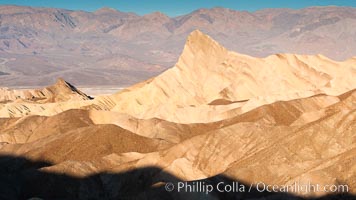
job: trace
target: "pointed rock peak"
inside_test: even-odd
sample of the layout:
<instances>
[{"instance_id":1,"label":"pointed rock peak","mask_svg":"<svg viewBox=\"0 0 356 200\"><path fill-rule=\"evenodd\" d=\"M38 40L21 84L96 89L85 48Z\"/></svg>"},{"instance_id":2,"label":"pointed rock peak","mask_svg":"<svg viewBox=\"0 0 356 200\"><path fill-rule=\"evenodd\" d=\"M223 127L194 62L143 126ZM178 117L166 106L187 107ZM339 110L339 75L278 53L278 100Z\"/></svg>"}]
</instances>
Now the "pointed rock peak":
<instances>
[{"instance_id":1,"label":"pointed rock peak","mask_svg":"<svg viewBox=\"0 0 356 200\"><path fill-rule=\"evenodd\" d=\"M210 52L212 53L216 51L220 51L227 52L227 50L217 42L209 36L205 34L199 30L195 30L189 35L185 45L185 48L190 48L193 52L200 51Z\"/></svg>"},{"instance_id":2,"label":"pointed rock peak","mask_svg":"<svg viewBox=\"0 0 356 200\"><path fill-rule=\"evenodd\" d=\"M188 39L191 37L198 36L202 36L209 37L209 36L205 34L201 31L198 29L197 29L193 31L189 34Z\"/></svg>"},{"instance_id":3,"label":"pointed rock peak","mask_svg":"<svg viewBox=\"0 0 356 200\"><path fill-rule=\"evenodd\" d=\"M77 88L72 85L64 80L63 78L58 78L56 82L53 86L57 88L67 88L73 91L78 91Z\"/></svg>"},{"instance_id":4,"label":"pointed rock peak","mask_svg":"<svg viewBox=\"0 0 356 200\"><path fill-rule=\"evenodd\" d=\"M56 82L56 84L70 85L72 85L63 79L64 78L59 77Z\"/></svg>"},{"instance_id":5,"label":"pointed rock peak","mask_svg":"<svg viewBox=\"0 0 356 200\"><path fill-rule=\"evenodd\" d=\"M67 85L67 82L62 78L58 78L55 84L56 85Z\"/></svg>"},{"instance_id":6,"label":"pointed rock peak","mask_svg":"<svg viewBox=\"0 0 356 200\"><path fill-rule=\"evenodd\" d=\"M217 42L207 35L203 33L199 30L195 30L189 35L185 45L182 53L177 64L179 68L184 69L182 68L188 69L197 67L204 68L215 65L222 62L228 54L228 50L226 49Z\"/></svg>"},{"instance_id":7,"label":"pointed rock peak","mask_svg":"<svg viewBox=\"0 0 356 200\"><path fill-rule=\"evenodd\" d=\"M86 99L91 99L93 98L89 96L84 93L78 89L73 85L66 81L62 78L58 78L55 84L47 88L53 90L54 90L60 93L64 93L69 92L73 93L73 92L78 94L82 96Z\"/></svg>"}]
</instances>

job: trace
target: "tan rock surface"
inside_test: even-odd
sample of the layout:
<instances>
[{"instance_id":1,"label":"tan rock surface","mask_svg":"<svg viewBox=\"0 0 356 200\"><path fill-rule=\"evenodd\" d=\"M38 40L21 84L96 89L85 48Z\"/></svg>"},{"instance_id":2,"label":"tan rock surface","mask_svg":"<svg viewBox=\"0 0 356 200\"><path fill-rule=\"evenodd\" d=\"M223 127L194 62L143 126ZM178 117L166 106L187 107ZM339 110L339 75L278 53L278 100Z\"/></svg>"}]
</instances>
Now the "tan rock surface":
<instances>
[{"instance_id":1,"label":"tan rock surface","mask_svg":"<svg viewBox=\"0 0 356 200\"><path fill-rule=\"evenodd\" d=\"M0 117L6 117L10 116L19 117L29 113L37 115L53 115L68 109L86 107L101 110L109 110L130 115L136 118L144 119L157 118L180 123L204 123L222 120L248 111L265 104L269 104L278 101L284 101L312 96L318 94L339 95L355 88L356 82L354 78L356 74L356 59L350 59L343 62L337 62L320 55L311 56L303 55L282 54L274 55L264 58L256 58L228 51L208 36L199 31L194 31L188 38L182 54L177 64L157 77L133 86L123 91L111 96L98 97L94 102L76 102L42 105L36 105L23 103L19 104L15 103L11 104L0 105Z\"/></svg>"},{"instance_id":2,"label":"tan rock surface","mask_svg":"<svg viewBox=\"0 0 356 200\"><path fill-rule=\"evenodd\" d=\"M26 102L47 103L51 103L67 101L74 100L88 100L91 98L76 88L72 85L60 78L54 85L41 89L25 90L27 89L20 90L16 90L5 88L0 88L0 103L21 102Z\"/></svg>"},{"instance_id":3,"label":"tan rock surface","mask_svg":"<svg viewBox=\"0 0 356 200\"><path fill-rule=\"evenodd\" d=\"M287 185L295 182L319 184L348 184L350 194L356 194L356 162L355 158L356 142L356 104L355 59L339 62L333 61L320 55L313 56L285 54L274 55L264 58L257 58L230 52L199 31L194 31L188 39L181 57L175 66L156 77L109 96L100 96L93 100L68 100L64 102L13 102L0 104L0 150L0 154L21 157L35 161L47 161L47 164L34 169L19 161L11 164L11 157L0 161L1 166L15 174L27 174L23 181L41 180L38 188L22 189L30 194L46 186L46 176L62 174L79 178L86 179L88 183L78 186L62 184L62 178L54 178L52 183L67 187L65 191L86 200L87 195L99 195L103 193L113 198L135 197L143 199L152 194L162 194L159 186L156 191L151 184L164 185L165 181L180 180L191 181L222 176L248 183L263 182L267 184ZM134 189L127 187L128 183L140 185ZM313 195L313 193L297 193L296 195ZM315 195L325 195L328 192L319 192ZM121 196L123 191L126 196Z\"/></svg>"}]
</instances>

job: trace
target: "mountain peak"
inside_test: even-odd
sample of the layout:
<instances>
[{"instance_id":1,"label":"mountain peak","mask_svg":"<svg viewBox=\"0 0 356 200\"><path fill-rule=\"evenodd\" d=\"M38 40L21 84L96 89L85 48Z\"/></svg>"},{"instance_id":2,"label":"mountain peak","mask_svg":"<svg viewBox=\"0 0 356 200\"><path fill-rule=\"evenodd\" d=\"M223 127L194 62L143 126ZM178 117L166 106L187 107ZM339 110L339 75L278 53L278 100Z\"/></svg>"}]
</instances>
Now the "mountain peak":
<instances>
[{"instance_id":1,"label":"mountain peak","mask_svg":"<svg viewBox=\"0 0 356 200\"><path fill-rule=\"evenodd\" d=\"M193 66L199 64L200 67L203 67L204 64L208 66L226 57L228 51L222 46L217 42L210 37L199 30L194 30L196 31L191 32L185 44L184 49L181 55L177 64L178 67L187 66Z\"/></svg>"},{"instance_id":2,"label":"mountain peak","mask_svg":"<svg viewBox=\"0 0 356 200\"><path fill-rule=\"evenodd\" d=\"M47 103L62 102L74 100L88 100L93 99L82 92L72 85L61 78L58 78L55 84L41 89L34 89L20 90L8 89L0 88L0 102L5 102L24 101L28 102Z\"/></svg>"},{"instance_id":3,"label":"mountain peak","mask_svg":"<svg viewBox=\"0 0 356 200\"><path fill-rule=\"evenodd\" d=\"M58 84L59 85L66 84L66 81L62 78L58 78L55 84L57 85Z\"/></svg>"},{"instance_id":4,"label":"mountain peak","mask_svg":"<svg viewBox=\"0 0 356 200\"><path fill-rule=\"evenodd\" d=\"M78 92L78 89L74 86L71 84L67 82L62 78L58 78L56 82L52 87L59 89L66 90L70 91L68 90L70 90L74 92Z\"/></svg>"},{"instance_id":5,"label":"mountain peak","mask_svg":"<svg viewBox=\"0 0 356 200\"><path fill-rule=\"evenodd\" d=\"M62 78L58 78L55 84L51 86L57 88L62 88L69 89L73 91L77 90L76 89L76 88L67 82Z\"/></svg>"},{"instance_id":6,"label":"mountain peak","mask_svg":"<svg viewBox=\"0 0 356 200\"><path fill-rule=\"evenodd\" d=\"M185 45L187 47L192 48L192 50L197 51L201 50L204 51L216 50L223 51L227 51L226 49L213 39L209 36L205 34L201 31L197 29L189 34L188 38Z\"/></svg>"},{"instance_id":7,"label":"mountain peak","mask_svg":"<svg viewBox=\"0 0 356 200\"><path fill-rule=\"evenodd\" d=\"M95 11L96 14L111 13L118 13L119 11L113 8L108 7L104 7L102 8L101 8Z\"/></svg>"},{"instance_id":8,"label":"mountain peak","mask_svg":"<svg viewBox=\"0 0 356 200\"><path fill-rule=\"evenodd\" d=\"M143 17L147 19L159 21L168 21L171 19L168 16L161 12L157 12L159 11L148 14L144 15Z\"/></svg>"},{"instance_id":9,"label":"mountain peak","mask_svg":"<svg viewBox=\"0 0 356 200\"><path fill-rule=\"evenodd\" d=\"M209 37L209 36L205 34L201 31L198 29L197 29L193 31L189 34L188 39L188 41L190 37L198 36L202 36Z\"/></svg>"},{"instance_id":10,"label":"mountain peak","mask_svg":"<svg viewBox=\"0 0 356 200\"><path fill-rule=\"evenodd\" d=\"M49 87L48 88L52 91L56 91L56 93L61 93L65 94L66 93L68 94L73 93L83 97L85 99L91 99L91 97L86 95L86 94L81 91L71 84L66 81L62 78L58 78L55 84Z\"/></svg>"}]
</instances>

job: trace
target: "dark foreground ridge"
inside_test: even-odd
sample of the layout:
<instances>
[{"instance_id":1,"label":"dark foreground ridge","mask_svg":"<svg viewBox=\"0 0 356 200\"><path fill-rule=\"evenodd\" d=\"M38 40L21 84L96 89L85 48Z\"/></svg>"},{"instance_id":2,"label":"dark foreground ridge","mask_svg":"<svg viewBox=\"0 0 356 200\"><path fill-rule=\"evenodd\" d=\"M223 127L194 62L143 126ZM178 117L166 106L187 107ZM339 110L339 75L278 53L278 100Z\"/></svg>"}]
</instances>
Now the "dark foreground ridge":
<instances>
[{"instance_id":1,"label":"dark foreground ridge","mask_svg":"<svg viewBox=\"0 0 356 200\"><path fill-rule=\"evenodd\" d=\"M162 169L155 167L149 167L141 168L121 173L101 173L82 178L72 176L64 174L46 172L39 169L53 164L42 161L31 161L23 157L5 156L0 156L0 200L25 200L35 197L45 199L71 200L78 199L89 200L101 199L105 200L134 199L217 199L225 200L227 199L244 200L260 199L287 200L355 200L356 196L349 194L337 194L325 196L317 198L302 198L289 193L259 192L256 188L252 188L249 192L229 192L222 193L217 191L213 191L207 195L205 192L178 192L177 189L178 182L185 182L170 174L163 172ZM222 175L218 175L207 179L199 181L208 184L215 185L221 182L228 184L236 182L248 188L250 184L231 179ZM172 183L174 188L171 192L167 191L167 183Z\"/></svg>"}]
</instances>

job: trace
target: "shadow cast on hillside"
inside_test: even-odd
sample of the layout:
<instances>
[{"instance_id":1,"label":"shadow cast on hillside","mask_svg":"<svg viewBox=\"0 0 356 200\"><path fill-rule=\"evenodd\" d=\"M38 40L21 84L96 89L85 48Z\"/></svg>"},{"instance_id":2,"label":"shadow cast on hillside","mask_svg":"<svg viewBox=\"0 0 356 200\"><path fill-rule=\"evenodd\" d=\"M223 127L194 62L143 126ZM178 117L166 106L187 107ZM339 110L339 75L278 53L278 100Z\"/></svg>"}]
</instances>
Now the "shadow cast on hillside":
<instances>
[{"instance_id":1,"label":"shadow cast on hillside","mask_svg":"<svg viewBox=\"0 0 356 200\"><path fill-rule=\"evenodd\" d=\"M35 197L43 199L58 199L65 200L84 199L88 200L101 199L107 200L150 199L222 199L238 199L283 200L341 200L355 200L356 196L347 193L330 195L317 198L302 198L289 193L269 192L260 192L256 187L249 188L249 184L234 180L223 175L219 175L206 179L197 181L185 182L170 174L157 167L149 167L136 169L122 173L101 173L95 174L81 178L64 174L48 172L39 169L43 167L51 166L51 163L39 161L31 161L23 157L5 156L0 156L0 200L10 199L8 200L16 199L23 200ZM235 184L236 192L218 192L217 185L222 182L220 189L224 189L223 186ZM211 191L207 194L208 186ZM180 188L178 192L178 183ZM168 190L174 189L169 192Z\"/></svg>"}]
</instances>

